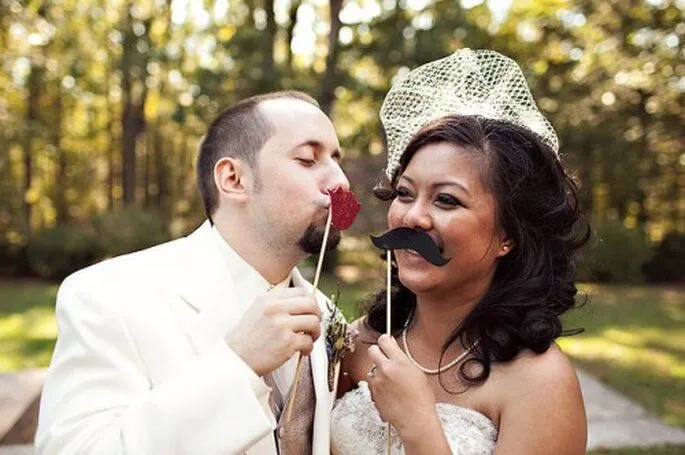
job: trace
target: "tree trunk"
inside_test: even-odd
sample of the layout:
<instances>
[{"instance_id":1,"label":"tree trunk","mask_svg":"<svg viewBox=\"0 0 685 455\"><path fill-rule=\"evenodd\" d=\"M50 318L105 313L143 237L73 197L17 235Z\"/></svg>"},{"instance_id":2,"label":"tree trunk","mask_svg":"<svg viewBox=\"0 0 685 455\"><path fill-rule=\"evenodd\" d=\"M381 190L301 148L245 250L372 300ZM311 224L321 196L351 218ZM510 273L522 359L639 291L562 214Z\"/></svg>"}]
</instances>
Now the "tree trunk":
<instances>
[{"instance_id":1,"label":"tree trunk","mask_svg":"<svg viewBox=\"0 0 685 455\"><path fill-rule=\"evenodd\" d=\"M145 31L143 36L137 38L132 29L132 18L130 14L131 5L127 5L125 24L124 28L125 32L121 65L122 75L122 135L121 142L123 201L125 205L135 204L136 194L136 146L140 135L145 129L144 107L147 93L146 83L148 51L141 53L138 49L138 42L147 41L149 51L149 32L150 20L145 21ZM137 76L133 78L134 70Z\"/></svg>"},{"instance_id":2,"label":"tree trunk","mask_svg":"<svg viewBox=\"0 0 685 455\"><path fill-rule=\"evenodd\" d=\"M58 84L57 97L54 108L55 116L52 141L56 151L57 159L57 164L55 178L55 183L60 186L56 190L56 197L55 204L57 224L62 224L68 221L69 216L68 211L68 204L66 198L66 194L68 189L67 176L68 159L65 151L62 147L61 141L63 110L63 104L62 93ZM58 79L57 84L62 83Z\"/></svg>"},{"instance_id":3,"label":"tree trunk","mask_svg":"<svg viewBox=\"0 0 685 455\"><path fill-rule=\"evenodd\" d=\"M150 191L151 189L152 176L151 147L151 143L153 139L148 135L144 143L145 144L144 151L144 156L145 162L143 179L144 197L144 205L147 209L151 206L152 196Z\"/></svg>"},{"instance_id":4,"label":"tree trunk","mask_svg":"<svg viewBox=\"0 0 685 455\"><path fill-rule=\"evenodd\" d=\"M343 0L329 0L330 16L330 30L328 40L328 53L320 100L322 110L329 116L333 108L335 95L335 79L337 59L339 51L339 44L338 37L341 26L341 22L339 16L342 8Z\"/></svg>"},{"instance_id":5,"label":"tree trunk","mask_svg":"<svg viewBox=\"0 0 685 455\"><path fill-rule=\"evenodd\" d=\"M166 204L170 199L167 193L168 189L168 171L164 151L165 139L163 135L165 123L158 113L155 123L153 136L152 138L153 142L149 151L152 155L155 171L154 180L157 191L153 199L153 204L157 208L158 212L164 216L167 222L171 222L171 218L167 216ZM166 30L162 42L167 44L171 39L171 32L173 25L171 15L171 0L167 0L165 7L164 14L166 21ZM166 79L162 77L157 91L161 94L165 94L167 90ZM158 62L164 75L167 69L165 62ZM168 145L173 141L167 141Z\"/></svg>"},{"instance_id":6,"label":"tree trunk","mask_svg":"<svg viewBox=\"0 0 685 455\"><path fill-rule=\"evenodd\" d=\"M136 143L136 138L138 134L138 126L135 117L135 107L131 101L130 86L130 76L126 75L122 77L123 100L121 152L122 156L122 173L123 201L125 205L133 204L135 199Z\"/></svg>"},{"instance_id":7,"label":"tree trunk","mask_svg":"<svg viewBox=\"0 0 685 455\"><path fill-rule=\"evenodd\" d=\"M11 12L9 7L9 3L4 2L0 1L0 49L7 49L7 43L8 29L12 19L11 16Z\"/></svg>"},{"instance_id":8,"label":"tree trunk","mask_svg":"<svg viewBox=\"0 0 685 455\"><path fill-rule=\"evenodd\" d=\"M157 187L156 204L161 213L166 213L163 209L166 202L165 198L167 189L166 181L167 179L167 170L163 158L163 139L161 131L161 125L158 123L155 129L153 149L155 164L156 162L156 183Z\"/></svg>"},{"instance_id":9,"label":"tree trunk","mask_svg":"<svg viewBox=\"0 0 685 455\"><path fill-rule=\"evenodd\" d=\"M29 70L28 83L28 91L26 117L26 134L24 142L24 220L26 227L26 232L30 234L31 230L33 207L33 198L29 196L33 182L33 138L39 134L39 120L38 116L39 104L40 90L42 79L42 69L32 65Z\"/></svg>"},{"instance_id":10,"label":"tree trunk","mask_svg":"<svg viewBox=\"0 0 685 455\"><path fill-rule=\"evenodd\" d=\"M286 61L288 70L292 76L293 70L292 66L293 62L292 43L294 36L294 30L296 26L297 22L297 13L301 4L301 0L293 0L290 7L289 14L289 21L287 29L286 42Z\"/></svg>"},{"instance_id":11,"label":"tree trunk","mask_svg":"<svg viewBox=\"0 0 685 455\"><path fill-rule=\"evenodd\" d=\"M107 164L108 168L107 175L107 187L108 209L113 210L114 209L115 199L114 188L116 177L119 174L115 168L115 153L116 147L114 134L114 124L116 116L114 103L112 103L109 95L110 91L110 78L106 75L106 103L108 115L107 128L107 132L109 139L107 154Z\"/></svg>"},{"instance_id":12,"label":"tree trunk","mask_svg":"<svg viewBox=\"0 0 685 455\"><path fill-rule=\"evenodd\" d=\"M263 68L265 77L267 81L270 80L273 72L274 62L274 46L277 29L274 10L274 0L264 0L264 6L267 19L264 39L263 58Z\"/></svg>"},{"instance_id":13,"label":"tree trunk","mask_svg":"<svg viewBox=\"0 0 685 455\"><path fill-rule=\"evenodd\" d=\"M650 94L646 93L642 90L637 90L641 97L637 107L638 110L637 115L640 121L641 136L637 144L640 154L646 162L647 172L643 179L651 184L653 178L657 175L654 163L655 157L650 153L647 135L649 128L650 119L646 109L646 104ZM638 198L639 212L637 218L637 223L642 227L646 227L650 217L647 208L647 193L643 183L638 182ZM660 218L656 215L652 220Z\"/></svg>"},{"instance_id":14,"label":"tree trunk","mask_svg":"<svg viewBox=\"0 0 685 455\"><path fill-rule=\"evenodd\" d=\"M123 201L125 205L133 204L135 197L135 178L136 158L135 149L137 132L136 128L135 109L132 90L133 83L131 73L133 56L132 55L135 51L135 36L131 29L130 5L127 5L127 10L125 16L125 38L123 44L121 64L122 112L121 117L122 129L121 146Z\"/></svg>"}]
</instances>

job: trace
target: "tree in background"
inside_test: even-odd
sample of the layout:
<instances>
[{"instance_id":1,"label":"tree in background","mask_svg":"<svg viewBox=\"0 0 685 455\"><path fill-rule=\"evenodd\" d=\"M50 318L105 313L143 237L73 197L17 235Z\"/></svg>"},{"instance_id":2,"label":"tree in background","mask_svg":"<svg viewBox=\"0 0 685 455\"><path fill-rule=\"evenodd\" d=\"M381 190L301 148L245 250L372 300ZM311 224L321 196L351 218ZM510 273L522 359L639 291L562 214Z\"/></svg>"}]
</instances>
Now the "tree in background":
<instances>
[{"instance_id":1,"label":"tree in background","mask_svg":"<svg viewBox=\"0 0 685 455\"><path fill-rule=\"evenodd\" d=\"M17 261L33 236L57 226L79 226L123 206L154 214L173 236L188 231L202 219L201 204L194 187L194 156L205 127L223 107L254 93L280 89L300 89L315 95L334 121L347 156L346 168L365 207L352 233L362 234L384 228L384 208L370 192L384 165L382 135L377 113L393 78L462 47L492 48L515 58L525 70L539 104L559 131L564 157L575 169L583 186L583 201L593 218L614 220L627 229L641 229L655 242L671 231L685 232L685 156L682 150L684 72L682 44L685 33L682 5L673 0L543 0L514 0L507 11L491 10L487 2L442 0L217 0L158 0L97 2L93 0L32 2L0 1L0 261Z\"/></svg>"}]
</instances>

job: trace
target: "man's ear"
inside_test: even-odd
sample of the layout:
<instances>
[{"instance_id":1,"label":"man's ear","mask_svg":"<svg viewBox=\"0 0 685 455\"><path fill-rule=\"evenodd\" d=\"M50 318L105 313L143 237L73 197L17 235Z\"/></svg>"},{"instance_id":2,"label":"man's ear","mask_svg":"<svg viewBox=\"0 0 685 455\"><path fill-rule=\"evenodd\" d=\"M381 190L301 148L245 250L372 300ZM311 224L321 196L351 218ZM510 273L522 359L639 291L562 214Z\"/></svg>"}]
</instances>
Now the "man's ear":
<instances>
[{"instance_id":1,"label":"man's ear","mask_svg":"<svg viewBox=\"0 0 685 455\"><path fill-rule=\"evenodd\" d=\"M218 193L224 197L239 202L243 201L248 197L247 187L247 179L245 165L241 160L229 157L223 157L216 162L213 171L214 180Z\"/></svg>"}]
</instances>

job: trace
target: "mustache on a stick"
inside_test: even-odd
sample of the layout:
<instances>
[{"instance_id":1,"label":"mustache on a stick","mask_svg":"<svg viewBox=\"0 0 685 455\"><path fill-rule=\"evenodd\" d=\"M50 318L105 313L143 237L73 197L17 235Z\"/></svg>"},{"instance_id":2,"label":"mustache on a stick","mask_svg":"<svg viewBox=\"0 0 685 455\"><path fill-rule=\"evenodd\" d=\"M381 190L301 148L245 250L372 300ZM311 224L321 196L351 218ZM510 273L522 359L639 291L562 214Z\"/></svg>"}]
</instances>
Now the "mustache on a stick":
<instances>
[{"instance_id":1,"label":"mustache on a stick","mask_svg":"<svg viewBox=\"0 0 685 455\"><path fill-rule=\"evenodd\" d=\"M373 244L378 248L384 250L410 249L415 251L430 263L436 266L443 266L451 260L444 257L441 253L439 248L430 236L423 231L417 230L407 227L400 227L389 231L379 236L370 236Z\"/></svg>"}]
</instances>

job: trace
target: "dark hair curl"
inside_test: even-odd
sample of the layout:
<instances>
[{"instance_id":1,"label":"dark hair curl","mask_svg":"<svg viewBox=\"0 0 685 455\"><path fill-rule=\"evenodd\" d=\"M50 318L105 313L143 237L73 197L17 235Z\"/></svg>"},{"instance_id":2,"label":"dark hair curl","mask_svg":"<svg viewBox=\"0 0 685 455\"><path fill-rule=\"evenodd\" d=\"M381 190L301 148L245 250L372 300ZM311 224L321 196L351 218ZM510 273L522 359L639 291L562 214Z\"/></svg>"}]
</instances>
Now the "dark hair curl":
<instances>
[{"instance_id":1,"label":"dark hair curl","mask_svg":"<svg viewBox=\"0 0 685 455\"><path fill-rule=\"evenodd\" d=\"M416 152L427 144L448 143L463 147L481 163L483 184L493 193L496 201L496 220L513 242L513 249L499 260L490 288L463 322L453 330L442 348L440 364L449 346L459 340L465 347L480 341L470 360L461 364L458 371L460 380L467 385L481 384L489 377L492 362L507 362L525 348L539 354L545 352L558 336L578 333L583 330L563 330L560 315L576 306L576 294L574 256L590 237L590 226L578 207L578 185L565 169L556 153L533 132L506 122L475 116L448 116L429 123L412 138L400 160L400 166L389 185L380 185L373 191L382 200L393 200L398 176L402 174ZM416 304L416 296L399 281L397 266L392 264L392 329L395 334L402 329ZM386 324L385 289L370 297L365 323L377 332L384 332ZM480 364L475 375L468 366L473 362Z\"/></svg>"}]
</instances>

